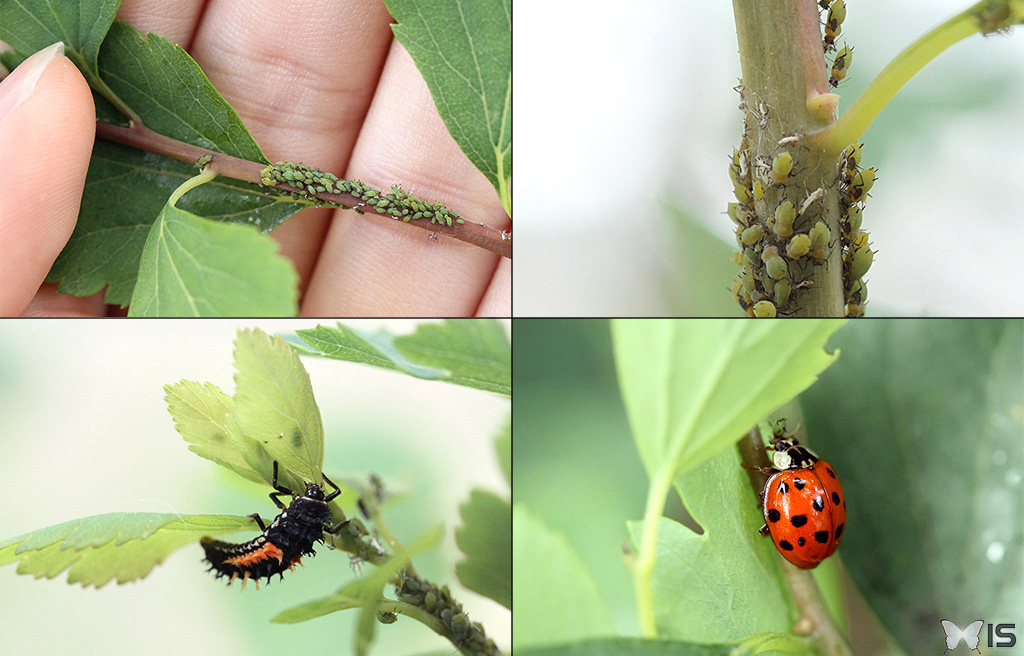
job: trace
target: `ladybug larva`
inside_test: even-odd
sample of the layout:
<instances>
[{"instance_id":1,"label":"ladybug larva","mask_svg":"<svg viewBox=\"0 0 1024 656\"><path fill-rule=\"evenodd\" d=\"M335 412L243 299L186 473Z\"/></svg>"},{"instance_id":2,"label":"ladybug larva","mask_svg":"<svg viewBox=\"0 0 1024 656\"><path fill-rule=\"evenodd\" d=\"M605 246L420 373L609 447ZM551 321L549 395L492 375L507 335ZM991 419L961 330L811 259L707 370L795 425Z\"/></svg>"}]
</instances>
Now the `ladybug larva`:
<instances>
[{"instance_id":1,"label":"ladybug larva","mask_svg":"<svg viewBox=\"0 0 1024 656\"><path fill-rule=\"evenodd\" d=\"M348 522L343 522L334 528L330 526L331 515L328 503L341 494L340 489L324 475L323 480L335 490L326 496L320 486L314 483L307 484L306 491L300 495L278 484L278 463L274 461L272 482L275 492L268 495L281 511L268 528L257 513L252 515L263 533L247 543L238 544L222 542L206 536L200 540L211 570L216 572L217 578L228 576L228 584L240 577L244 584L249 579L270 578L276 574L283 579L283 572L292 569L304 555L315 556L314 543L323 541L323 532L334 533ZM278 497L286 494L294 498L286 508Z\"/></svg>"},{"instance_id":2,"label":"ladybug larva","mask_svg":"<svg viewBox=\"0 0 1024 656\"><path fill-rule=\"evenodd\" d=\"M800 568L811 569L835 552L843 534L846 516L845 496L832 466L820 459L791 435L785 433L784 423L779 421L769 447L773 452L772 458L776 471L768 478L761 495L765 525L758 531L763 535L770 535L777 549L787 561Z\"/></svg>"}]
</instances>

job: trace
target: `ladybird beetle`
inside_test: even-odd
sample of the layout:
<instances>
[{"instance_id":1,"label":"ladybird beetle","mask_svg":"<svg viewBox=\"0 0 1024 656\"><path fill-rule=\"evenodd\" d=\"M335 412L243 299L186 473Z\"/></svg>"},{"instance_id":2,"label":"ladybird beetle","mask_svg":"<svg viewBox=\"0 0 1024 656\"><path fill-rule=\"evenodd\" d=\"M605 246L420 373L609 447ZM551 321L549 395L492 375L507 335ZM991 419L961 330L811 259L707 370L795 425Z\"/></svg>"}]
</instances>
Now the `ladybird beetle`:
<instances>
[{"instance_id":1,"label":"ladybird beetle","mask_svg":"<svg viewBox=\"0 0 1024 656\"><path fill-rule=\"evenodd\" d=\"M784 433L784 424L779 423L769 448L773 449L773 463L778 470L766 482L762 495L763 512L766 524L759 530L762 535L770 534L774 544L786 560L799 568L812 569L835 551L843 534L846 516L845 497L833 467L802 445L792 436Z\"/></svg>"}]
</instances>

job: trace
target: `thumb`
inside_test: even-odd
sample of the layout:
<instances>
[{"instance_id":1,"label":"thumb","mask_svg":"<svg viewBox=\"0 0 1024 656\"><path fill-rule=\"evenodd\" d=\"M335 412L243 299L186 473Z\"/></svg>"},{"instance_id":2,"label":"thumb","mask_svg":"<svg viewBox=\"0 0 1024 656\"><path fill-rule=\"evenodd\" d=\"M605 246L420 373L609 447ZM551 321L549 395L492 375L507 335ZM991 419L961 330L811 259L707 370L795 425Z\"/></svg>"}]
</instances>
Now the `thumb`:
<instances>
[{"instance_id":1,"label":"thumb","mask_svg":"<svg viewBox=\"0 0 1024 656\"><path fill-rule=\"evenodd\" d=\"M63 55L64 45L59 42L33 54L0 83L0 251L0 315L7 316L20 313L36 293L55 259L68 240L75 226L95 134L95 110L89 86L73 63Z\"/></svg>"}]
</instances>

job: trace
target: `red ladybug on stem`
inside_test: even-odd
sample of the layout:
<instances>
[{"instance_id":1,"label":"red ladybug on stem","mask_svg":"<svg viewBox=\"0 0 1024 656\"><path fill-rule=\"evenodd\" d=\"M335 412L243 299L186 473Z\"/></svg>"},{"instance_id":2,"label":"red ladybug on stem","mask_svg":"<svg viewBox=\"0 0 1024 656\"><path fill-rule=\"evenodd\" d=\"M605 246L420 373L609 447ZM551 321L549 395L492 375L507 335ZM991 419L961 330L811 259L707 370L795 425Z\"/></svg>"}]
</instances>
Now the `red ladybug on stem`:
<instances>
[{"instance_id":1,"label":"red ladybug on stem","mask_svg":"<svg viewBox=\"0 0 1024 656\"><path fill-rule=\"evenodd\" d=\"M765 525L759 530L762 535L770 534L774 544L786 560L799 568L812 569L835 551L843 534L846 516L845 497L833 467L802 445L790 434L785 434L785 422L779 421L769 447L773 450L772 459L776 469L766 483L761 496Z\"/></svg>"}]
</instances>

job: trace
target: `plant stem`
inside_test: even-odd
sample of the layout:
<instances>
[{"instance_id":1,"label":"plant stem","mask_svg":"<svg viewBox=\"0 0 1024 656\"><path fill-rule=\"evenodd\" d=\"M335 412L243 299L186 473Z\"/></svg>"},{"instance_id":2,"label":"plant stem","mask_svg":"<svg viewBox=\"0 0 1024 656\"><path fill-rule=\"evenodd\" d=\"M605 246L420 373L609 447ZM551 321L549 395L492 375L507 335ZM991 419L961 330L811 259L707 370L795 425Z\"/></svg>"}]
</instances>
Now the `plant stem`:
<instances>
[{"instance_id":1,"label":"plant stem","mask_svg":"<svg viewBox=\"0 0 1024 656\"><path fill-rule=\"evenodd\" d=\"M807 136L808 144L812 144L831 154L837 154L860 137L900 89L926 65L946 49L961 40L978 32L979 28L976 17L978 9L990 3L986 0L970 8L941 24L923 36L900 53L869 85L839 120L822 130Z\"/></svg>"},{"instance_id":2,"label":"plant stem","mask_svg":"<svg viewBox=\"0 0 1024 656\"><path fill-rule=\"evenodd\" d=\"M656 561L658 533L665 502L671 486L671 477L668 472L651 481L648 493L638 557L632 563L632 570L639 623L642 636L646 638L657 638L657 630L651 582Z\"/></svg>"},{"instance_id":3,"label":"plant stem","mask_svg":"<svg viewBox=\"0 0 1024 656\"><path fill-rule=\"evenodd\" d=\"M156 133L137 120L128 128L97 121L97 137L159 154L185 162L194 163L203 155L211 155L210 170L217 175L257 184L261 184L261 172L267 165L212 151ZM429 230L485 249L504 257L511 259L512 242L510 233L492 228L482 223L473 223L467 220L464 224L454 223L450 226L442 223L431 223L425 220L407 221L407 225ZM350 208L357 207L365 213L394 218L386 214L381 214L358 198L346 193L320 193L315 196L326 203ZM294 191L284 183L276 187L287 193Z\"/></svg>"}]
</instances>

